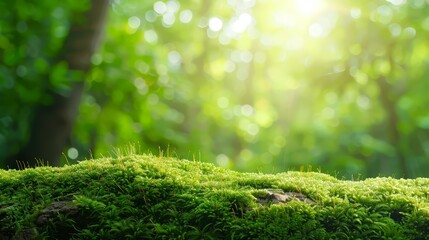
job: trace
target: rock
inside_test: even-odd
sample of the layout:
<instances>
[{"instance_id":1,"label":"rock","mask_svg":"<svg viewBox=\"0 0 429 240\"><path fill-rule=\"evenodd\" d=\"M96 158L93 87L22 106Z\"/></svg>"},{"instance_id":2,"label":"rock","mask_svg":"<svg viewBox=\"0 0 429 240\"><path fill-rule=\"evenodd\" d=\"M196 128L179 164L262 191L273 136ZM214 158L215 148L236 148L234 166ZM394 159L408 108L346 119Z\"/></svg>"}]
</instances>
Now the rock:
<instances>
[{"instance_id":1,"label":"rock","mask_svg":"<svg viewBox=\"0 0 429 240\"><path fill-rule=\"evenodd\" d=\"M283 190L275 189L263 189L265 190L267 194L263 196L258 197L257 200L258 203L265 206L273 204L279 204L289 202L295 200L296 200L307 203L311 205L316 205L316 203L305 195L301 193L295 192L284 192Z\"/></svg>"},{"instance_id":2,"label":"rock","mask_svg":"<svg viewBox=\"0 0 429 240\"><path fill-rule=\"evenodd\" d=\"M37 219L36 222L37 225L41 225L46 224L49 220L54 218L58 216L58 214L66 214L72 216L78 214L79 210L80 209L76 206L71 204L71 201L60 201L56 202L53 202L47 207L43 210L42 209L41 213Z\"/></svg>"}]
</instances>

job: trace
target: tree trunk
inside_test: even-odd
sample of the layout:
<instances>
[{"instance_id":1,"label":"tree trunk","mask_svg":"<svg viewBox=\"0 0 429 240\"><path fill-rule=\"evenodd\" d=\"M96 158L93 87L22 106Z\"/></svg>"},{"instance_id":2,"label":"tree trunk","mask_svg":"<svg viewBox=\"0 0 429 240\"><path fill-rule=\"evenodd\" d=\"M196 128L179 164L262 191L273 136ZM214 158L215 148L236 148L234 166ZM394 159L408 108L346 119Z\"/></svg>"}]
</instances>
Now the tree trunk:
<instances>
[{"instance_id":1,"label":"tree trunk","mask_svg":"<svg viewBox=\"0 0 429 240\"><path fill-rule=\"evenodd\" d=\"M23 148L16 155L9 158L6 165L10 168L17 168L25 166L35 166L39 160L52 166L59 166L61 155L68 141L73 126L75 121L84 87L83 79L75 84L69 94L66 97L57 93L52 93L53 104L46 106L41 106L36 110L32 126L29 140ZM97 47L105 24L109 4L109 0L91 0L91 7L87 10L82 18L73 22L68 35L65 40L63 48L59 56L59 60L67 63L70 70L86 72L90 69L91 63L91 58Z\"/></svg>"},{"instance_id":2,"label":"tree trunk","mask_svg":"<svg viewBox=\"0 0 429 240\"><path fill-rule=\"evenodd\" d=\"M396 105L398 97L389 94L394 94L392 88L387 81L385 77L381 77L377 79L377 84L379 89L380 95L380 101L386 112L387 118L386 122L387 134L387 138L389 142L395 149L395 153L398 160L401 173L403 178L408 178L408 168L406 158L403 153L400 141L401 135L400 131L398 128L398 115L396 109Z\"/></svg>"}]
</instances>

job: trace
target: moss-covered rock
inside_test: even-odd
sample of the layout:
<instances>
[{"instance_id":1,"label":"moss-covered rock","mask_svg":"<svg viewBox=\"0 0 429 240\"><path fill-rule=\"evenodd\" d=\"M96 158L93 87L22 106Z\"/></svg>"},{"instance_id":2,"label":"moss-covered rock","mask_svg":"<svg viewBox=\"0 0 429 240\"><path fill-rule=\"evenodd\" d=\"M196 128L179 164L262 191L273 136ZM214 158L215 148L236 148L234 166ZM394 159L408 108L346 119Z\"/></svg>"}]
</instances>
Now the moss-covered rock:
<instances>
[{"instance_id":1,"label":"moss-covered rock","mask_svg":"<svg viewBox=\"0 0 429 240\"><path fill-rule=\"evenodd\" d=\"M131 155L126 157L112 158L85 161L75 165L60 168L42 167L33 169L0 171L0 239L211 239L429 239L429 179L418 179L410 180L386 178L375 178L362 181L342 181L325 174L310 172L287 172L273 175L250 173L240 173L216 167L212 164L143 155Z\"/></svg>"}]
</instances>

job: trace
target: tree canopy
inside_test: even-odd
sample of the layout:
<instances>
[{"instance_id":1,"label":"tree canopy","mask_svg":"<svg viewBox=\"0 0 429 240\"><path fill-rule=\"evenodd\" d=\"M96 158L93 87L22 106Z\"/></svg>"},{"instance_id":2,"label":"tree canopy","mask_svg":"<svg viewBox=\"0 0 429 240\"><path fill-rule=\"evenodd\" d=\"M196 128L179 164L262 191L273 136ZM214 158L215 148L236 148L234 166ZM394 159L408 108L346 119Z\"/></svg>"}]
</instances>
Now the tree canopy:
<instances>
[{"instance_id":1,"label":"tree canopy","mask_svg":"<svg viewBox=\"0 0 429 240\"><path fill-rule=\"evenodd\" d=\"M89 9L90 2L42 0L36 4L26 1L7 3L9 11L0 17L0 159L19 151L28 139L36 106L51 104L48 91L67 96L73 82L85 81L85 89L76 123L64 155L70 161L106 154L114 147L135 144L143 151L158 152L160 148L184 158L215 162L220 166L246 171L276 172L306 167L349 177L359 175L367 176L392 175L399 177L428 176L429 160L429 122L428 73L429 2L422 0L290 0L152 1L112 1L101 48L92 57L92 70L82 80L79 72L72 71L64 61L55 61L67 35L75 15Z\"/></svg>"}]
</instances>

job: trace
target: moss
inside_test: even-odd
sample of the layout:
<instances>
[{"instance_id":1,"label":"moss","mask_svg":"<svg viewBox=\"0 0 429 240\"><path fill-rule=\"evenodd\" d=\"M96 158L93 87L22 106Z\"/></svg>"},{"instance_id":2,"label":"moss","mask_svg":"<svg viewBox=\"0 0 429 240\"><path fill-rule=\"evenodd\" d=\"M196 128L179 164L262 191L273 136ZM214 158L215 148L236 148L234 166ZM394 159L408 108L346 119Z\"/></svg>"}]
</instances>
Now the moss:
<instances>
[{"instance_id":1,"label":"moss","mask_svg":"<svg viewBox=\"0 0 429 240\"><path fill-rule=\"evenodd\" d=\"M127 156L84 161L78 164L61 168L41 167L33 169L0 171L0 239L7 239L215 239L429 239L429 179L422 178L410 180L387 178L375 178L362 181L342 181L325 174L310 172L288 172L272 175L268 174L240 173L216 167L211 164L143 155L131 155Z\"/></svg>"}]
</instances>

